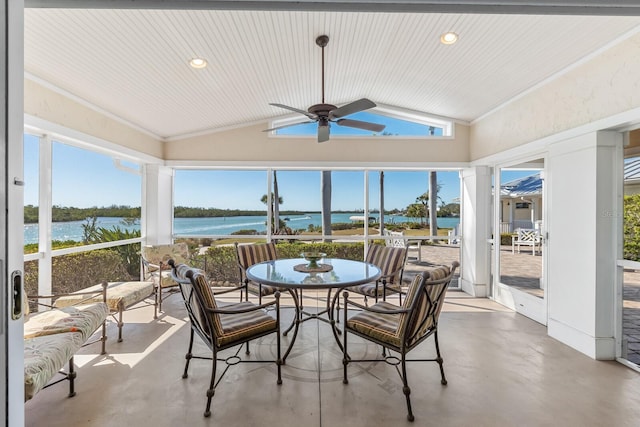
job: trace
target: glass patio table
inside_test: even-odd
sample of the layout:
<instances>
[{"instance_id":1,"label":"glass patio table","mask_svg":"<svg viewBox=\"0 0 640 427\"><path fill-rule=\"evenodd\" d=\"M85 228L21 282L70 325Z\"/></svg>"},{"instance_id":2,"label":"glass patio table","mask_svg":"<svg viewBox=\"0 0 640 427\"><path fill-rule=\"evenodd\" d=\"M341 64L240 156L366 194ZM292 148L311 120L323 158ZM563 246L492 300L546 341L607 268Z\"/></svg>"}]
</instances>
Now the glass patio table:
<instances>
[{"instance_id":1,"label":"glass patio table","mask_svg":"<svg viewBox=\"0 0 640 427\"><path fill-rule=\"evenodd\" d=\"M296 318L294 324L294 333L289 346L283 358L283 364L291 350L296 339L300 323L310 319L317 319L331 324L332 330L337 343L342 348L338 334L340 333L335 324L333 308L340 293L336 292L335 296L331 300L331 290L338 289L376 281L381 275L380 269L376 266L366 262L335 258L321 258L317 267L309 267L309 262L302 258L295 259L281 259L262 262L249 267L246 272L247 278L255 282L293 290L292 294L296 309ZM316 313L310 313L303 311L301 293L303 289L328 289L326 308ZM327 318L319 317L326 312Z\"/></svg>"}]
</instances>

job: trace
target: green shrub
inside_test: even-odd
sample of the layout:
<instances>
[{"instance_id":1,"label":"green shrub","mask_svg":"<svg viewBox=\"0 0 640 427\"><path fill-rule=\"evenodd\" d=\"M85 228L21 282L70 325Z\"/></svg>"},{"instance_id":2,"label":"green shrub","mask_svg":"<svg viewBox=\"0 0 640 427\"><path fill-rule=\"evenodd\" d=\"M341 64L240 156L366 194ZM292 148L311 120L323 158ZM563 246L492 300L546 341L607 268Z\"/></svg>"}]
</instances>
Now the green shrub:
<instances>
[{"instance_id":1,"label":"green shrub","mask_svg":"<svg viewBox=\"0 0 640 427\"><path fill-rule=\"evenodd\" d=\"M238 283L240 279L236 258L234 246L213 246L208 249L205 255L196 256L192 261L193 266L205 270L207 277L210 281L227 281L233 283ZM357 260L363 260L364 247L364 243L318 243L308 244L299 242L291 243L279 242L277 246L278 258L300 258L301 252L313 250L326 253L328 257L334 257Z\"/></svg>"},{"instance_id":2,"label":"green shrub","mask_svg":"<svg viewBox=\"0 0 640 427\"><path fill-rule=\"evenodd\" d=\"M363 227L363 223L361 222L357 222L355 223L332 223L331 225L331 229L336 231L341 230L347 230L359 228Z\"/></svg>"},{"instance_id":3,"label":"green shrub","mask_svg":"<svg viewBox=\"0 0 640 427\"><path fill-rule=\"evenodd\" d=\"M140 271L140 256L141 244L133 244L117 246L108 249L120 255L121 261L131 277L136 277ZM92 243L111 242L136 238L141 236L140 230L130 230L122 229L118 226L114 226L109 229L101 227L94 231L95 239Z\"/></svg>"},{"instance_id":4,"label":"green shrub","mask_svg":"<svg viewBox=\"0 0 640 427\"><path fill-rule=\"evenodd\" d=\"M235 284L239 283L240 278L239 274L239 270L236 259L235 246L213 246L208 248L204 255L199 255L192 259L192 265L196 266L204 270L208 279L212 281L228 281Z\"/></svg>"},{"instance_id":5,"label":"green shrub","mask_svg":"<svg viewBox=\"0 0 640 427\"><path fill-rule=\"evenodd\" d=\"M363 260L364 248L364 243L323 243L321 242L309 244L300 242L290 243L285 243L281 242L277 244L277 250L279 258L300 258L302 252L309 251L314 251L326 253L328 257L342 258L356 260Z\"/></svg>"},{"instance_id":6,"label":"green shrub","mask_svg":"<svg viewBox=\"0 0 640 427\"><path fill-rule=\"evenodd\" d=\"M240 229L242 230L235 231L229 234L234 235L255 235L260 234L254 229Z\"/></svg>"},{"instance_id":7,"label":"green shrub","mask_svg":"<svg viewBox=\"0 0 640 427\"><path fill-rule=\"evenodd\" d=\"M623 204L624 208L624 222L623 226L624 238L624 246L623 250L624 254L624 259L636 261L640 261L640 194L637 195L625 196Z\"/></svg>"},{"instance_id":8,"label":"green shrub","mask_svg":"<svg viewBox=\"0 0 640 427\"><path fill-rule=\"evenodd\" d=\"M93 251L54 257L52 261L52 289L54 293L63 293L74 292L100 283L104 281L119 281L136 280L126 270L118 253L108 249L102 249ZM38 261L24 262L24 283L25 291L30 295L38 295Z\"/></svg>"},{"instance_id":9,"label":"green shrub","mask_svg":"<svg viewBox=\"0 0 640 427\"><path fill-rule=\"evenodd\" d=\"M511 245L512 243L512 236L516 235L514 234L516 233L501 233L500 237L501 245Z\"/></svg>"}]
</instances>

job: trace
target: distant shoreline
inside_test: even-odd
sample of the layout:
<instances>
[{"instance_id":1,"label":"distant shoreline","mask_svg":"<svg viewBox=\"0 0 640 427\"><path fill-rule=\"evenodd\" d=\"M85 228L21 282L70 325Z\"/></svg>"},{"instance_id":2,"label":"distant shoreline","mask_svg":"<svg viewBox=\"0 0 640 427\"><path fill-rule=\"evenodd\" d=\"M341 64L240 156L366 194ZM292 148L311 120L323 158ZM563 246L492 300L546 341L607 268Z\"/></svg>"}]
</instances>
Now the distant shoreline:
<instances>
[{"instance_id":1,"label":"distant shoreline","mask_svg":"<svg viewBox=\"0 0 640 427\"><path fill-rule=\"evenodd\" d=\"M84 221L88 218L94 217L111 218L140 218L141 212L141 207L118 206L82 208L53 206L52 211L52 222L59 223L78 221ZM174 210L174 218L213 218L247 216L266 216L266 210L245 210L210 208L189 207L177 206ZM24 207L24 224L38 224L38 206L28 205ZM280 217L316 214L321 214L321 211L283 210L279 212ZM364 211L342 210L332 210L332 214L364 214ZM385 212L384 216L404 215L401 211L395 209ZM379 210L370 210L369 214L379 215Z\"/></svg>"},{"instance_id":2,"label":"distant shoreline","mask_svg":"<svg viewBox=\"0 0 640 427\"><path fill-rule=\"evenodd\" d=\"M267 217L265 213L259 216L190 217L184 218L175 218L173 224L173 234L183 236L229 236L235 234L256 234L266 231ZM78 220L52 223L51 234L51 239L58 241L81 241L83 237L85 220ZM286 226L292 230L301 230L308 231L321 226L322 222L322 214L307 212L295 215L283 212L280 216L283 222L287 217ZM122 217L97 217L96 227L103 228L109 230L116 227L124 231L133 231L141 229L139 221L133 222L127 221ZM24 224L24 244L37 243L39 234L39 223ZM420 223L420 218L411 218L395 215L385 215L385 224L414 223ZM339 213L333 212L331 224L352 224L348 217L359 214L353 212ZM456 217L438 217L439 228L451 228L457 225L461 220Z\"/></svg>"}]
</instances>

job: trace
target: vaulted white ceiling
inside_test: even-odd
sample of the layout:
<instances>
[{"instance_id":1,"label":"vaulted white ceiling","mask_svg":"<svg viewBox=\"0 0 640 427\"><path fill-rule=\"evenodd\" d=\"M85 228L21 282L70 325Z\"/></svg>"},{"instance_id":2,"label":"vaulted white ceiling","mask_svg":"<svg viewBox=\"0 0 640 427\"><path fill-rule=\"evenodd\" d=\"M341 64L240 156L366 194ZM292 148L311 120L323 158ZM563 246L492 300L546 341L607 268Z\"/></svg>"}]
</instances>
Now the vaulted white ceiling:
<instances>
[{"instance_id":1,"label":"vaulted white ceiling","mask_svg":"<svg viewBox=\"0 0 640 427\"><path fill-rule=\"evenodd\" d=\"M321 51L315 44L315 37L326 33L330 38L326 53L326 102L338 105L363 97L382 104L468 121L472 121L604 47L640 30L640 17L558 16L457 14L251 11L27 9L25 13L25 70L28 77L67 92L158 137L174 139L193 134L255 123L283 115L284 111L268 104L279 103L303 109L321 101ZM449 46L439 43L440 35L448 30L459 34L459 42ZM188 60L194 57L206 58L210 66L200 70L189 67Z\"/></svg>"}]
</instances>

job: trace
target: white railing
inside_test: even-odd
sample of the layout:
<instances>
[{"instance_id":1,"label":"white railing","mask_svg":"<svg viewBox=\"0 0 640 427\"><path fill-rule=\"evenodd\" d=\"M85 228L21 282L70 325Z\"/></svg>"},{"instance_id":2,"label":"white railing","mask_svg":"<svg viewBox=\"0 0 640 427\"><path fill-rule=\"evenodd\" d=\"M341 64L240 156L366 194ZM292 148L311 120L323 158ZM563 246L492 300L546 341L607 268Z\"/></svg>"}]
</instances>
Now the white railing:
<instances>
[{"instance_id":1,"label":"white railing","mask_svg":"<svg viewBox=\"0 0 640 427\"><path fill-rule=\"evenodd\" d=\"M534 227L533 223L529 220L515 220L511 222L500 222L500 234L508 233L512 233L519 228L529 229L533 229Z\"/></svg>"},{"instance_id":2,"label":"white railing","mask_svg":"<svg viewBox=\"0 0 640 427\"><path fill-rule=\"evenodd\" d=\"M95 244L79 246L74 246L66 248L51 250L50 253L51 257L61 256L70 254L93 251L93 250L102 249L138 243L143 241L142 237L130 239L99 243ZM23 258L24 262L43 259L48 255L44 252L36 252L38 253L25 254Z\"/></svg>"}]
</instances>

